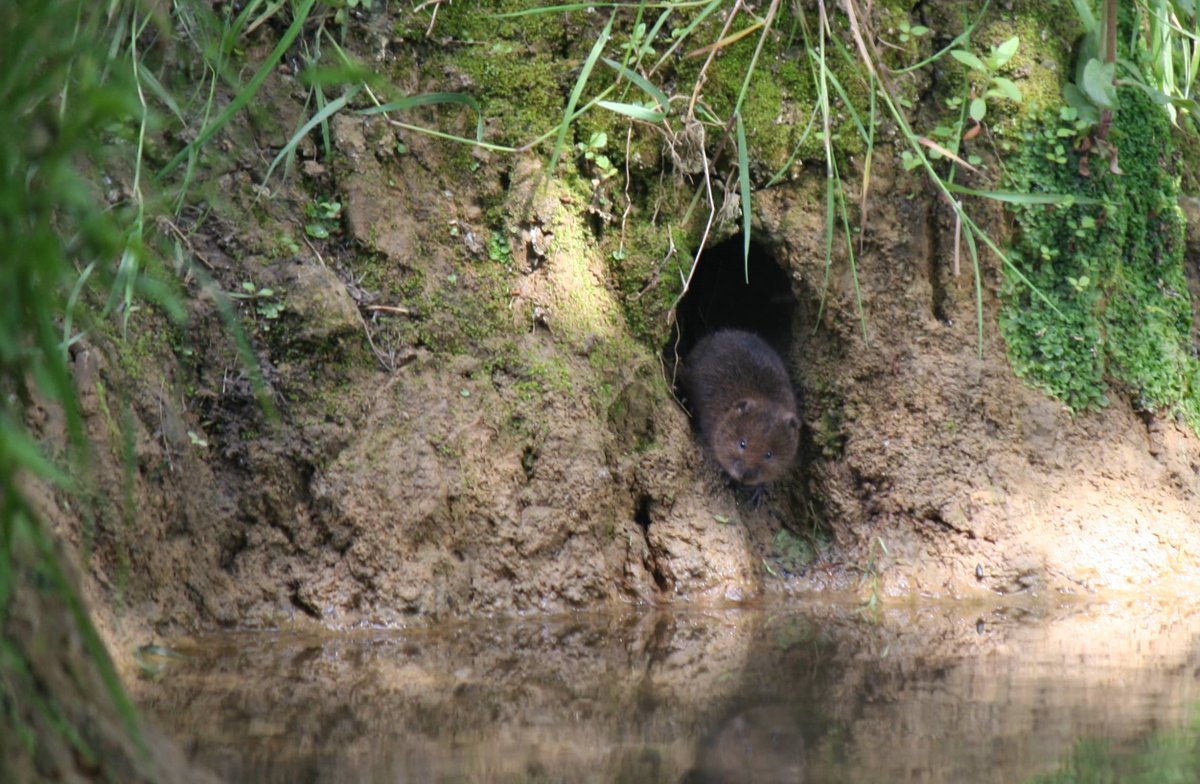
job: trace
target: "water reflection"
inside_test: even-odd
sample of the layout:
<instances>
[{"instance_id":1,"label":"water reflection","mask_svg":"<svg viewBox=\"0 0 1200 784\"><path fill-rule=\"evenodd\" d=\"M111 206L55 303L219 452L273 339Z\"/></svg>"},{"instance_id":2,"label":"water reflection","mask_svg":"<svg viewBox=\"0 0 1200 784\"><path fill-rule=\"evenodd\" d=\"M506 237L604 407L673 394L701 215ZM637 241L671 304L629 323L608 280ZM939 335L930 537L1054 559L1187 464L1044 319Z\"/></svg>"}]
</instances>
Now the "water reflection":
<instances>
[{"instance_id":1,"label":"water reflection","mask_svg":"<svg viewBox=\"0 0 1200 784\"><path fill-rule=\"evenodd\" d=\"M172 660L157 679L136 684L136 697L168 732L180 738L192 757L228 781L261 782L1017 782L1199 780L1200 754L1197 731L1200 666L1200 617L1191 606L1130 601L1055 607L920 607L867 619L854 607L825 606L519 619L461 624L447 628L316 637L248 633L207 638L179 648L189 658Z\"/></svg>"}]
</instances>

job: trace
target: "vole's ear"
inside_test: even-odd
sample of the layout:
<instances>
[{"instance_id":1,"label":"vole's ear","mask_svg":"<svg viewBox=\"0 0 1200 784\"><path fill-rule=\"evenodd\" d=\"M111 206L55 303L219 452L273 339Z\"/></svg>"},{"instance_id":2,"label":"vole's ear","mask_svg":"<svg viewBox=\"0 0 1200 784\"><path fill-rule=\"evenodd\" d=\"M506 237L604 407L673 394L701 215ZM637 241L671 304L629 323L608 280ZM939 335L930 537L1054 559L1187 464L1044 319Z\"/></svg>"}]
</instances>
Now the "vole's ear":
<instances>
[{"instance_id":1,"label":"vole's ear","mask_svg":"<svg viewBox=\"0 0 1200 784\"><path fill-rule=\"evenodd\" d=\"M786 426L795 432L798 432L799 428L799 421L797 416L793 414L788 414L784 421Z\"/></svg>"}]
</instances>

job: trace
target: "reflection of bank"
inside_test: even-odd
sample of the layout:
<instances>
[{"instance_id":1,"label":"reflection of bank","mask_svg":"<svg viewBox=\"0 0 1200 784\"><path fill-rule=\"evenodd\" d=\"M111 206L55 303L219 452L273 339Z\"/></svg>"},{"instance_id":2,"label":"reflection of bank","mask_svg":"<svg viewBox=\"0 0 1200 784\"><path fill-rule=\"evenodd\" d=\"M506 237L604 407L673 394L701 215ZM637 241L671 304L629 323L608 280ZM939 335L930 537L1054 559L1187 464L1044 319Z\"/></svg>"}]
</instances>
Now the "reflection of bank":
<instances>
[{"instance_id":1,"label":"reflection of bank","mask_svg":"<svg viewBox=\"0 0 1200 784\"><path fill-rule=\"evenodd\" d=\"M799 724L792 711L781 705L763 705L740 712L725 722L701 746L695 767L683 780L688 784L790 784L803 781L805 774L805 745Z\"/></svg>"}]
</instances>

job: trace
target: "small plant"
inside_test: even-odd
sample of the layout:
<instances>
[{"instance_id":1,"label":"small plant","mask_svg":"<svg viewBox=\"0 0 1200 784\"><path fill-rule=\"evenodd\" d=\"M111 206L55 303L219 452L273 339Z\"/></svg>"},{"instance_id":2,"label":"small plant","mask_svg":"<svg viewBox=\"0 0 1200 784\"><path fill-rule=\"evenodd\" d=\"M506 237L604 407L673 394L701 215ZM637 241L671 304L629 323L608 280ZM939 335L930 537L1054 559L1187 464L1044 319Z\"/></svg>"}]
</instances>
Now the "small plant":
<instances>
[{"instance_id":1,"label":"small plant","mask_svg":"<svg viewBox=\"0 0 1200 784\"><path fill-rule=\"evenodd\" d=\"M368 10L372 8L373 0L326 0L328 3L336 8L334 19L335 24L345 25L348 19L349 12L356 8L361 7Z\"/></svg>"},{"instance_id":2,"label":"small plant","mask_svg":"<svg viewBox=\"0 0 1200 784\"><path fill-rule=\"evenodd\" d=\"M907 20L899 22L899 42L906 43L914 39L927 35L931 31L928 27L921 25L910 25Z\"/></svg>"},{"instance_id":3,"label":"small plant","mask_svg":"<svg viewBox=\"0 0 1200 784\"><path fill-rule=\"evenodd\" d=\"M255 305L255 312L260 316L266 319L273 320L278 319L285 307L282 301L274 299L275 293L272 288L264 287L260 288L250 281L243 281L242 286L242 291L230 293L231 298L253 301Z\"/></svg>"},{"instance_id":4,"label":"small plant","mask_svg":"<svg viewBox=\"0 0 1200 784\"><path fill-rule=\"evenodd\" d=\"M591 134L587 142L580 142L576 144L577 151L582 154L585 160L590 163L598 175L599 181L604 181L614 176L619 172L605 153L608 141L607 134L603 131L598 131Z\"/></svg>"},{"instance_id":5,"label":"small plant","mask_svg":"<svg viewBox=\"0 0 1200 784\"><path fill-rule=\"evenodd\" d=\"M306 206L305 211L308 221L305 225L305 233L316 239L324 239L329 237L332 232L337 229L341 219L342 211L342 205L339 201L333 200L318 199Z\"/></svg>"},{"instance_id":6,"label":"small plant","mask_svg":"<svg viewBox=\"0 0 1200 784\"><path fill-rule=\"evenodd\" d=\"M296 256L300 254L302 250L301 246L293 236L289 233L280 233L276 238L276 243L275 252L277 257L284 258Z\"/></svg>"},{"instance_id":7,"label":"small plant","mask_svg":"<svg viewBox=\"0 0 1200 784\"><path fill-rule=\"evenodd\" d=\"M1096 18L1087 3L1077 0L1074 4L1084 31L1075 66L1074 79L1063 84L1062 93L1065 102L1078 113L1079 118L1089 130L1099 124L1101 139L1107 134L1107 127L1117 103L1115 79L1116 73L1116 12L1115 3L1105 3L1100 19Z\"/></svg>"},{"instance_id":8,"label":"small plant","mask_svg":"<svg viewBox=\"0 0 1200 784\"><path fill-rule=\"evenodd\" d=\"M497 230L491 233L487 242L487 254L489 259L494 262L501 263L507 266L511 264L512 260L511 248L503 231Z\"/></svg>"},{"instance_id":9,"label":"small plant","mask_svg":"<svg viewBox=\"0 0 1200 784\"><path fill-rule=\"evenodd\" d=\"M973 71L983 76L987 81L988 86L983 95L972 97L968 110L969 117L977 124L981 123L987 113L987 99L1006 98L1018 104L1024 99L1016 84L1009 79L998 75L999 71L1010 61L1019 48L1019 37L1013 36L1000 44L991 48L990 52L982 59L968 50L962 49L951 50L950 55Z\"/></svg>"},{"instance_id":10,"label":"small plant","mask_svg":"<svg viewBox=\"0 0 1200 784\"><path fill-rule=\"evenodd\" d=\"M654 38L647 36L647 25L643 22L639 22L632 32L629 40L621 45L622 50L627 51L633 60L640 60L648 56L652 57L658 54L652 46Z\"/></svg>"}]
</instances>

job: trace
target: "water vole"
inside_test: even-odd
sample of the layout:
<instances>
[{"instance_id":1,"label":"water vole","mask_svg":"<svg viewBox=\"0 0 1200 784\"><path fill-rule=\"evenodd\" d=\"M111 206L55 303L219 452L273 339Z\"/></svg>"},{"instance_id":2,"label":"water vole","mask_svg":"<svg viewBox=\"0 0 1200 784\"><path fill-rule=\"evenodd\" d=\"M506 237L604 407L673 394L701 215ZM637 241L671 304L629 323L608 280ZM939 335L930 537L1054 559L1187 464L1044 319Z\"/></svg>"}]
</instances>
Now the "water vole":
<instances>
[{"instance_id":1,"label":"water vole","mask_svg":"<svg viewBox=\"0 0 1200 784\"><path fill-rule=\"evenodd\" d=\"M799 423L794 392L785 367L780 357L763 339L752 333L738 330L721 330L708 335L698 342L685 359L681 376L682 388L698 425L702 442L730 477L746 486L758 486L780 479L791 467L798 445Z\"/></svg>"}]
</instances>

